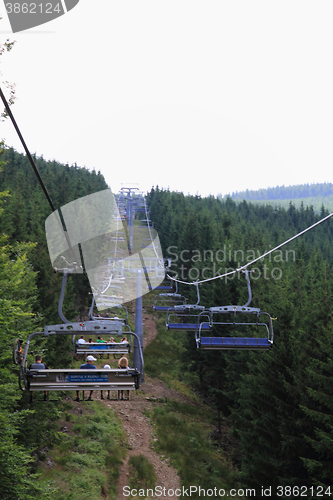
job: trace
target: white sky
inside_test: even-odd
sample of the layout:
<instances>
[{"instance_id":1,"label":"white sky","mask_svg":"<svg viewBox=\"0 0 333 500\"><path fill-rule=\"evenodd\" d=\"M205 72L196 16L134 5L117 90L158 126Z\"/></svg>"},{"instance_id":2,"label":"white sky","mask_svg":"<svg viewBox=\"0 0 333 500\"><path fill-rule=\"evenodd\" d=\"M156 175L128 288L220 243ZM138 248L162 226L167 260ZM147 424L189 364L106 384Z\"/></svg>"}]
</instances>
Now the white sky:
<instances>
[{"instance_id":1,"label":"white sky","mask_svg":"<svg viewBox=\"0 0 333 500\"><path fill-rule=\"evenodd\" d=\"M206 195L283 185L333 181L333 63L332 2L251 0L205 1L80 0L79 4L65 15L51 22L24 32L13 34L1 1L0 43L7 38L18 41L11 53L3 57L1 63L2 78L16 83L18 100L12 110L30 151L51 159L101 170L114 193L118 191L122 183L138 183L139 188L146 192L157 185L186 193ZM19 151L23 151L11 123L0 123L0 137Z\"/></svg>"}]
</instances>

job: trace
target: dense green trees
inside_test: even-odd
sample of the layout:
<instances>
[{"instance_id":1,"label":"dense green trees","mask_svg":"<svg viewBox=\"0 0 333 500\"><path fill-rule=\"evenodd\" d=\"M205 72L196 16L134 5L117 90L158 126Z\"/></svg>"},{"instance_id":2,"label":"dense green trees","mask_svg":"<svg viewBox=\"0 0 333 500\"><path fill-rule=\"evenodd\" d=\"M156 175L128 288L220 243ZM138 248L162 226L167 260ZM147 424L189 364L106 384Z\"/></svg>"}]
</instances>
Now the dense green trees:
<instances>
[{"instance_id":1,"label":"dense green trees","mask_svg":"<svg viewBox=\"0 0 333 500\"><path fill-rule=\"evenodd\" d=\"M11 149L2 153L3 165L0 174L0 329L1 396L0 413L0 444L1 498L5 500L26 500L34 498L47 499L52 498L52 492L48 485L36 481L33 468L34 464L32 453L44 446L52 444L55 432L54 427L59 416L56 405L52 402L37 412L29 408L26 394L18 390L17 367L13 366L12 353L14 338L25 340L34 331L38 331L46 324L58 323L57 304L62 277L54 273L48 254L45 236L45 221L51 210L26 158ZM39 159L35 158L54 203L58 207L78 197L107 188L102 174ZM75 276L76 282L69 283L65 312L74 317L87 307L89 287L82 277ZM50 339L46 347L44 340L39 343L39 352L44 352L49 366L60 363L64 366L70 359L69 339Z\"/></svg>"},{"instance_id":2,"label":"dense green trees","mask_svg":"<svg viewBox=\"0 0 333 500\"><path fill-rule=\"evenodd\" d=\"M48 254L45 231L45 221L51 212L50 207L28 160L25 155L19 154L12 149L6 149L2 156L4 164L0 176L0 191L6 190L9 195L6 199L5 210L0 220L0 232L7 235L10 243L17 241L28 241L36 243L29 253L29 258L38 274L37 278L38 300L37 304L38 312L43 315L45 321L51 324L58 321L57 305L61 284L61 276L54 273ZM100 172L89 171L76 165L72 166L60 164L55 161L46 161L42 158L35 157L35 162L52 201L56 209L76 199L107 188L104 178ZM87 306L89 284L84 277L76 275L73 279L69 281L65 304L65 313L70 317L83 312ZM75 293L73 282L75 280Z\"/></svg>"},{"instance_id":3,"label":"dense green trees","mask_svg":"<svg viewBox=\"0 0 333 500\"><path fill-rule=\"evenodd\" d=\"M18 410L19 399L21 395L18 390L17 375L12 368L12 348L14 339L18 337L26 339L29 333L38 326L38 318L33 312L37 297L36 280L36 273L27 259L27 253L31 248L32 244L18 244L14 246L8 245L6 237L2 236L1 240L0 267L0 352L1 374L0 390L1 394L0 417L0 465L2 481L1 488L1 498L10 500L18 498L28 499L43 491L43 487L38 487L30 470L31 458L30 451L17 440L17 436L22 425L30 410Z\"/></svg>"},{"instance_id":4,"label":"dense green trees","mask_svg":"<svg viewBox=\"0 0 333 500\"><path fill-rule=\"evenodd\" d=\"M275 341L273 349L269 353L233 352L198 352L194 344L194 335L186 334L182 338L187 348L185 366L198 374L202 391L214 407L228 415L241 442L241 455L239 459L244 485L259 488L263 485L272 486L273 490L280 486L330 486L333 469L332 373L333 361L332 321L333 277L330 269L332 261L332 234L333 221L330 219L321 225L254 264L251 279L253 296L252 305L270 313L274 318ZM165 255L172 258L172 270L181 279L187 281L203 280L233 270L249 262L313 224L319 219L312 207L302 205L298 210L291 202L287 208L274 208L269 205L253 205L245 201L237 203L231 199L202 198L164 191L154 188L148 196L152 219L159 234ZM228 277L203 283L200 287L202 302L206 307L219 305L247 303L246 281L237 273ZM180 291L193 300L194 287L180 284ZM322 206L321 217L328 213Z\"/></svg>"}]
</instances>

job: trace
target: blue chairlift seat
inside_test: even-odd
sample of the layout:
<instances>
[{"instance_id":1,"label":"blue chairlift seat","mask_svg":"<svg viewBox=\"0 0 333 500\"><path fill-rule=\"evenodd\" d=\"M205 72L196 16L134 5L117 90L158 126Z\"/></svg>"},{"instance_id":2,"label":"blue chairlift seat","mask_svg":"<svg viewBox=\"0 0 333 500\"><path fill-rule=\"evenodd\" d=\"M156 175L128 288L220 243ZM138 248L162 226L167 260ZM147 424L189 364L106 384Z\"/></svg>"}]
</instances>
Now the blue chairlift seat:
<instances>
[{"instance_id":1,"label":"blue chairlift seat","mask_svg":"<svg viewBox=\"0 0 333 500\"><path fill-rule=\"evenodd\" d=\"M174 287L170 284L166 284L164 285L160 285L155 288L155 290L172 290L173 288Z\"/></svg>"},{"instance_id":2,"label":"blue chairlift seat","mask_svg":"<svg viewBox=\"0 0 333 500\"><path fill-rule=\"evenodd\" d=\"M196 331L197 327L197 323L168 323L166 326L168 331L169 330L179 330L192 331ZM201 326L202 330L206 331L210 331L210 326L208 322L204 322Z\"/></svg>"},{"instance_id":3,"label":"blue chairlift seat","mask_svg":"<svg viewBox=\"0 0 333 500\"><path fill-rule=\"evenodd\" d=\"M273 344L274 343L267 338L229 337L201 337L198 340L198 347L201 349L210 350L228 350L232 349L245 350L270 350Z\"/></svg>"}]
</instances>

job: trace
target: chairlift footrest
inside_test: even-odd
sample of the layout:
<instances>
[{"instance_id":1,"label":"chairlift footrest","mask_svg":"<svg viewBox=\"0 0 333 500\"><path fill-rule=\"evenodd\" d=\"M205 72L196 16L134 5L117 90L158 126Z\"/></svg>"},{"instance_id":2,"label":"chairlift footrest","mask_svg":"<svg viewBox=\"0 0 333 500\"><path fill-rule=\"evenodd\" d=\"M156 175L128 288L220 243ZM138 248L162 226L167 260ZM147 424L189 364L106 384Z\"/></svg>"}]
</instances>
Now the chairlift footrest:
<instances>
[{"instance_id":1,"label":"chairlift footrest","mask_svg":"<svg viewBox=\"0 0 333 500\"><path fill-rule=\"evenodd\" d=\"M195 331L199 328L198 327L197 323L171 323L167 324L167 329L170 330L180 330L191 331ZM199 326L202 332L203 331L209 331L210 327L209 323L201 323Z\"/></svg>"}]
</instances>

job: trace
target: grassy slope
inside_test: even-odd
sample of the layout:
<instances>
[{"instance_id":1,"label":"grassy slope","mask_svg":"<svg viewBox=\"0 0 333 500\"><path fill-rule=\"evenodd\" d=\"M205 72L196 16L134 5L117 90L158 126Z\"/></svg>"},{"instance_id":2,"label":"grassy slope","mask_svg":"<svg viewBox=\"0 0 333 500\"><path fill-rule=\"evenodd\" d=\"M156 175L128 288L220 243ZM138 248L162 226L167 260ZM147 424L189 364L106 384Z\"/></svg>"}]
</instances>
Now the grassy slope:
<instances>
[{"instance_id":1,"label":"grassy slope","mask_svg":"<svg viewBox=\"0 0 333 500\"><path fill-rule=\"evenodd\" d=\"M47 453L47 464L40 467L41 475L40 480L49 481L56 490L52 495L52 500L91 500L116 499L116 487L120 466L126 454L126 437L122 428L122 424L114 412L98 401L90 403L82 403L82 413L77 413L73 404L65 403L66 409L63 410L63 418L59 425L58 443Z\"/></svg>"}]
</instances>

